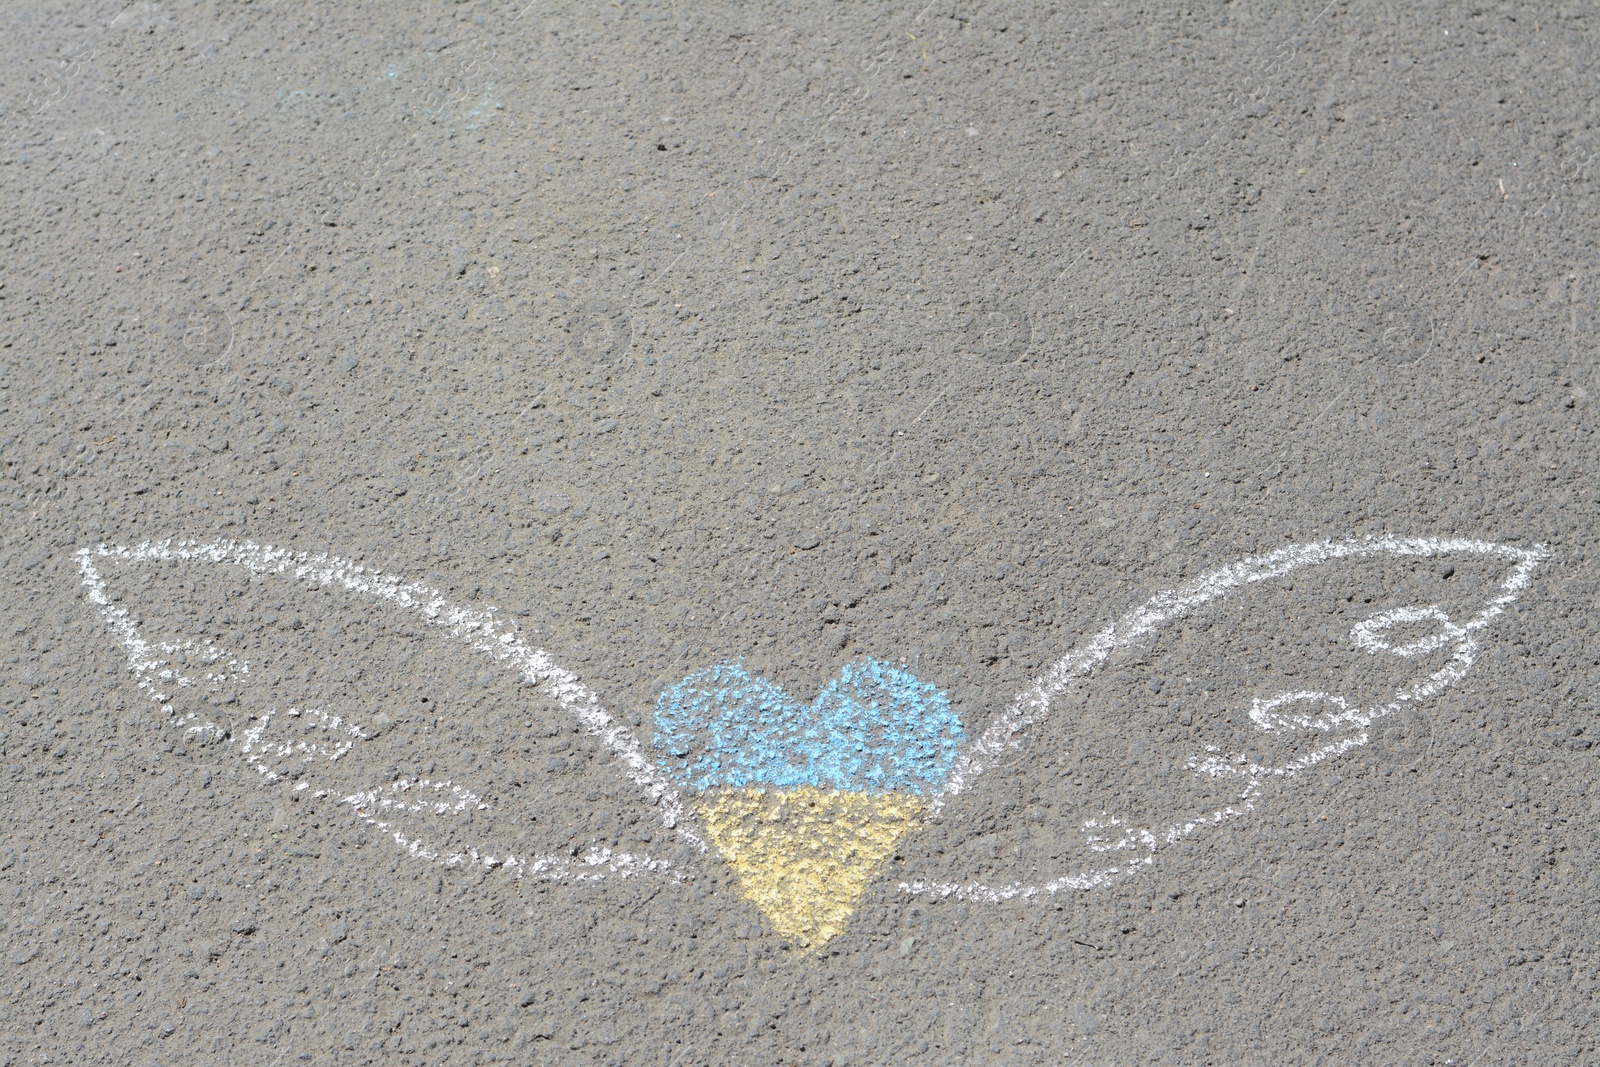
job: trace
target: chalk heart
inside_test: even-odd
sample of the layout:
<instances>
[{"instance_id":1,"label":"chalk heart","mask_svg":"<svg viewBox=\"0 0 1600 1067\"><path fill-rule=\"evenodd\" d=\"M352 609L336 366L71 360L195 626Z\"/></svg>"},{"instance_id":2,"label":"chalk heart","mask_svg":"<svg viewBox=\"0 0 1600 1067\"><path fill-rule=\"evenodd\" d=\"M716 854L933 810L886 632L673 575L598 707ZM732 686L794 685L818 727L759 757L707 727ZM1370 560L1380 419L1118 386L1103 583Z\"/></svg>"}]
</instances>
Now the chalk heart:
<instances>
[{"instance_id":1,"label":"chalk heart","mask_svg":"<svg viewBox=\"0 0 1600 1067\"><path fill-rule=\"evenodd\" d=\"M784 938L816 949L841 932L874 874L926 809L925 796L944 782L965 734L946 693L905 671L872 658L847 664L808 706L795 701L780 687L733 664L700 670L664 692L657 702L654 743L671 775L686 789L712 841L740 879L741 890Z\"/></svg>"}]
</instances>

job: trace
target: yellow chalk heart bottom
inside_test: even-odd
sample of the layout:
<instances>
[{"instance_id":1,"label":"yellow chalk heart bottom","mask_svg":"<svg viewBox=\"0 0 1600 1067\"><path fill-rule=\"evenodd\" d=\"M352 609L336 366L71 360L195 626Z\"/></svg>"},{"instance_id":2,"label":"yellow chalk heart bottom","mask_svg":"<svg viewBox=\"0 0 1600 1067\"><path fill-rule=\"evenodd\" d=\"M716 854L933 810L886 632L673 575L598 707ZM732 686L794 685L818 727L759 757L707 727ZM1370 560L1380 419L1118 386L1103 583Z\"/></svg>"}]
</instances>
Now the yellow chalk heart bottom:
<instances>
[{"instance_id":1,"label":"yellow chalk heart bottom","mask_svg":"<svg viewBox=\"0 0 1600 1067\"><path fill-rule=\"evenodd\" d=\"M906 833L915 827L926 806L920 797L895 792L872 793L803 787L788 789L747 788L715 790L701 795L695 806L712 841L739 877L742 894L764 914L777 933L788 940L816 949L841 932L874 873Z\"/></svg>"}]
</instances>

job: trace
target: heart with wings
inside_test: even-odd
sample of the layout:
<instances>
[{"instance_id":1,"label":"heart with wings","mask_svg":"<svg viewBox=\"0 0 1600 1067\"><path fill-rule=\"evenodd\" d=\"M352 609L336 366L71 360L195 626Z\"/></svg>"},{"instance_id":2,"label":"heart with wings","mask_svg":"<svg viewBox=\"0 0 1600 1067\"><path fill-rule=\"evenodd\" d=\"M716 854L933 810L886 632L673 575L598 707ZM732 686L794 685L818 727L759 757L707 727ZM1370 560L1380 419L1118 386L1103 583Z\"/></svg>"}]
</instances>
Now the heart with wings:
<instances>
[{"instance_id":1,"label":"heart with wings","mask_svg":"<svg viewBox=\"0 0 1600 1067\"><path fill-rule=\"evenodd\" d=\"M725 862L780 937L815 948L842 932L860 896L889 861L901 863L900 895L989 903L1093 889L1135 874L1198 833L1236 820L1371 739L1377 721L1425 704L1468 675L1491 625L1526 589L1546 550L1473 540L1383 537L1294 545L1225 565L1150 598L1072 650L969 738L943 690L885 661L851 663L808 704L732 664L700 670L660 695L650 747L606 709L596 694L497 612L455 604L431 588L337 558L237 541L85 546L77 555L86 596L125 651L133 676L183 744L231 751L293 807L346 813L422 862L577 885L615 876L691 880L706 863ZM1059 788L1014 820L1004 784L1020 762ZM539 690L552 713L530 713L528 686ZM965 820L994 828L983 835L951 832ZM938 847L901 848L942 832Z\"/></svg>"}]
</instances>

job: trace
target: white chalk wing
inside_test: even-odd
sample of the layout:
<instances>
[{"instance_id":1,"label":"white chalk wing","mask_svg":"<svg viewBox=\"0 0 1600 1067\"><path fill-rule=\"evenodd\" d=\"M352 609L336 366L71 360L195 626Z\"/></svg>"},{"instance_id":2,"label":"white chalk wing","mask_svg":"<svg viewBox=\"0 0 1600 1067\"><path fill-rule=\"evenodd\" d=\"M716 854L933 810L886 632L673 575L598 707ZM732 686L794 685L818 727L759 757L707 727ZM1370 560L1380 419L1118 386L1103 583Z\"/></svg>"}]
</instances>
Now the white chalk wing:
<instances>
[{"instance_id":1,"label":"white chalk wing","mask_svg":"<svg viewBox=\"0 0 1600 1067\"><path fill-rule=\"evenodd\" d=\"M568 882L639 873L679 875L682 856L703 849L676 793L657 773L631 733L613 719L586 688L503 620L486 611L451 604L433 590L340 560L241 543L164 543L82 549L78 558L88 598L120 641L138 685L161 710L158 718L187 746L211 746L244 762L264 787L281 791L291 809L360 821L421 862Z\"/></svg>"},{"instance_id":2,"label":"white chalk wing","mask_svg":"<svg viewBox=\"0 0 1600 1067\"><path fill-rule=\"evenodd\" d=\"M932 823L909 853L902 888L916 894L989 901L1097 886L1135 873L1189 837L1247 815L1280 792L1309 787L1320 766L1372 741L1374 723L1426 702L1469 675L1491 635L1491 625L1527 585L1544 552L1478 541L1384 538L1293 546L1211 571L1181 588L1156 595L1064 658L970 745L932 808Z\"/></svg>"}]
</instances>

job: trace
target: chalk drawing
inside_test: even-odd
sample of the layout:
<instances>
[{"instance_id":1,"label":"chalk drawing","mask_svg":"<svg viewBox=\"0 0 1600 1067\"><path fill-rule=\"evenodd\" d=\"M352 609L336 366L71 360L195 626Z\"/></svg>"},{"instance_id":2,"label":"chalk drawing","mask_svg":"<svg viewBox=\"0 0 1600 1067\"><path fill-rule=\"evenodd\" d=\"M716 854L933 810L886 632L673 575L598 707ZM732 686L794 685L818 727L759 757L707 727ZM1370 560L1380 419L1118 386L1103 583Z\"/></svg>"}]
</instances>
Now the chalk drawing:
<instances>
[{"instance_id":1,"label":"chalk drawing","mask_svg":"<svg viewBox=\"0 0 1600 1067\"><path fill-rule=\"evenodd\" d=\"M664 692L657 703L655 744L674 780L688 791L713 844L737 874L746 899L758 906L781 937L818 947L842 931L861 894L902 837L920 824L925 792L941 785L965 736L947 694L904 670L870 658L846 665L809 706L800 705L779 687L732 664L701 670Z\"/></svg>"},{"instance_id":2,"label":"chalk drawing","mask_svg":"<svg viewBox=\"0 0 1600 1067\"><path fill-rule=\"evenodd\" d=\"M1110 657L1250 586L1335 562L1477 558L1503 569L1483 600L1457 620L1438 603L1385 607L1351 627L1349 645L1363 655L1417 664L1418 675L1375 704L1323 684L1252 697L1247 721L1262 737L1279 733L1311 739L1298 756L1271 765L1207 743L1191 755L1181 773L1230 786L1233 800L1201 814L1129 821L1110 813L1083 822L1081 834L1099 861L1042 882L905 881L899 890L919 898L993 902L1102 887L1144 869L1166 848L1254 811L1266 783L1285 784L1368 743L1372 723L1438 695L1469 673L1484 630L1526 589L1547 551L1475 540L1381 537L1297 545L1232 563L1146 601L1061 659L973 739L967 739L946 694L905 671L871 659L850 664L806 706L735 664L701 670L664 692L656 705L655 761L582 682L489 612L453 605L435 590L343 560L243 542L174 541L80 548L77 557L88 600L124 647L137 685L168 712L168 725L235 750L266 784L337 801L417 858L445 866L501 869L516 876L579 884L614 875L689 876L712 847L739 876L744 894L786 939L816 947L842 930L862 892L908 832L939 818L987 770L1049 716L1068 689L1089 684ZM360 746L383 743L367 726L326 707L259 709L254 724L236 733L196 711L175 711L174 694L190 687L218 688L251 674L248 659L209 640L147 641L138 618L111 595L100 568L108 563L237 568L268 578L343 591L423 621L544 692L603 744L644 804L690 848L687 865L598 847L524 855L484 843L443 847L406 829L418 818L467 820L487 806L478 792L447 779L407 778L354 788L341 788L339 775Z\"/></svg>"},{"instance_id":3,"label":"chalk drawing","mask_svg":"<svg viewBox=\"0 0 1600 1067\"><path fill-rule=\"evenodd\" d=\"M1028 731L1048 719L1053 701L1079 680L1091 677L1112 654L1246 586L1283 577L1298 570L1344 560L1476 556L1510 565L1509 572L1473 617L1458 625L1437 605L1419 605L1379 612L1354 627L1349 638L1363 652L1407 658L1449 648L1446 664L1399 688L1384 703L1353 708L1343 696L1320 691L1291 691L1253 702L1249 717L1259 730L1306 730L1327 733L1321 744L1281 765L1266 766L1208 744L1188 759L1189 772L1216 780L1235 780L1237 799L1208 813L1145 826L1128 826L1115 816L1087 821L1083 827L1092 847L1106 862L1037 884L988 885L978 882L902 881L901 890L912 895L990 902L1092 888L1124 878L1150 865L1160 850L1254 810L1264 782L1288 780L1369 742L1368 726L1380 719L1435 696L1466 675L1479 653L1478 634L1518 598L1547 554L1543 546L1524 548L1466 539L1384 537L1290 546L1207 573L1178 589L1159 593L1059 661L961 753L942 789L930 798L927 818L934 819L1004 752L1019 745ZM1420 622L1437 623L1435 634L1394 647L1384 635L1399 624Z\"/></svg>"}]
</instances>

